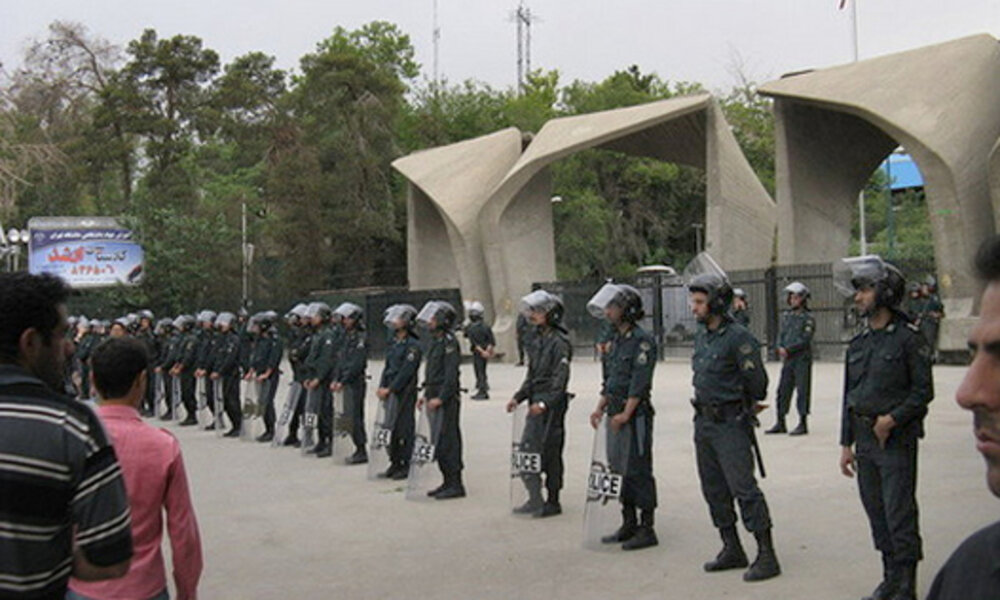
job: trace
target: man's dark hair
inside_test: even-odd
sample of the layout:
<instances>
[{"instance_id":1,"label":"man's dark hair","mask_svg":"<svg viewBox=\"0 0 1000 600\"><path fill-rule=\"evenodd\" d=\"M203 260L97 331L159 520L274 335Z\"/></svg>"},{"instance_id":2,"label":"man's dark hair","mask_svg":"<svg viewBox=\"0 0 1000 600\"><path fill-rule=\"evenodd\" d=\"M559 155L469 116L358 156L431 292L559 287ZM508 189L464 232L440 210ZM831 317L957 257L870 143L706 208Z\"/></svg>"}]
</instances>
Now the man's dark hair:
<instances>
[{"instance_id":1,"label":"man's dark hair","mask_svg":"<svg viewBox=\"0 0 1000 600\"><path fill-rule=\"evenodd\" d=\"M977 252L974 263L975 269L979 278L986 282L991 282L1000 280L1000 235L994 235L983 242L980 246Z\"/></svg>"},{"instance_id":2,"label":"man's dark hair","mask_svg":"<svg viewBox=\"0 0 1000 600\"><path fill-rule=\"evenodd\" d=\"M34 275L24 272L0 273L0 362L17 362L19 354L19 341L23 332L30 328L36 329L47 342L51 340L51 335L60 322L59 305L65 303L71 290L62 279L50 274Z\"/></svg>"},{"instance_id":3,"label":"man's dark hair","mask_svg":"<svg viewBox=\"0 0 1000 600\"><path fill-rule=\"evenodd\" d=\"M91 361L94 384L103 399L117 399L126 396L138 376L149 367L149 358L145 344L135 338L108 338L97 346L92 352Z\"/></svg>"}]
</instances>

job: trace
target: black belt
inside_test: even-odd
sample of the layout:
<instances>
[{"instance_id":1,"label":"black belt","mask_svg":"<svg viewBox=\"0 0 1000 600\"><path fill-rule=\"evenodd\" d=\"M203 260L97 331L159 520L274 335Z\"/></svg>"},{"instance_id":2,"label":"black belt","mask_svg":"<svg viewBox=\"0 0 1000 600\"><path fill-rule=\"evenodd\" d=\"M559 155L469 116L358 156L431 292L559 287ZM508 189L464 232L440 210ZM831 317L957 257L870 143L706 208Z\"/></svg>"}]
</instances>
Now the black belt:
<instances>
[{"instance_id":1,"label":"black belt","mask_svg":"<svg viewBox=\"0 0 1000 600\"><path fill-rule=\"evenodd\" d=\"M738 416L743 413L743 405L742 401L732 401L720 404L714 403L697 403L693 401L691 402L697 416L708 418L715 422L722 422Z\"/></svg>"}]
</instances>

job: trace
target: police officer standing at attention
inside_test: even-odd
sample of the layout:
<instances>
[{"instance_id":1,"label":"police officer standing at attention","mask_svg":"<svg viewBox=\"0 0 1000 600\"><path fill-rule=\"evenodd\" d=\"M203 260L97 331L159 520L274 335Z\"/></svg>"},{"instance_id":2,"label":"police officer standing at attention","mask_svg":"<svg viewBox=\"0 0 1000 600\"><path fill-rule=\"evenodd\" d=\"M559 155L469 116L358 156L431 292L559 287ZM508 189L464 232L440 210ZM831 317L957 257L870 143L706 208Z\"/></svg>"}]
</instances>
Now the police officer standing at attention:
<instances>
[{"instance_id":1,"label":"police officer standing at attention","mask_svg":"<svg viewBox=\"0 0 1000 600\"><path fill-rule=\"evenodd\" d=\"M657 505L656 483L653 475L652 452L654 411L650 399L653 372L657 358L657 348L652 336L637 325L644 315L641 297L636 289L628 285L607 283L587 303L588 310L593 316L606 319L613 326L613 334L609 342L610 347L604 362L602 390L598 404L589 419L595 430L606 412L610 420L610 426L616 430L630 428L630 447L621 496L623 524L618 531L601 539L605 543L621 543L624 550L639 549L657 545L658 541L654 528L654 512Z\"/></svg>"},{"instance_id":2,"label":"police officer standing at attention","mask_svg":"<svg viewBox=\"0 0 1000 600\"><path fill-rule=\"evenodd\" d=\"M484 307L480 302L474 301L469 305L468 312L470 323L466 327L464 333L470 343L476 380L477 393L470 397L475 400L488 400L487 361L492 357L495 344L494 335L490 327L484 322Z\"/></svg>"},{"instance_id":3,"label":"police officer standing at attention","mask_svg":"<svg viewBox=\"0 0 1000 600\"><path fill-rule=\"evenodd\" d=\"M306 380L306 373L305 364L311 344L313 333L311 321L308 315L308 305L299 303L290 312L289 323L291 327L288 345L289 349L289 360L293 373L293 380L301 385ZM297 398L291 399L295 403L286 438L281 443L285 446L297 447L301 444L298 435L298 427L304 411L306 389L302 387Z\"/></svg>"},{"instance_id":4,"label":"police officer standing at attention","mask_svg":"<svg viewBox=\"0 0 1000 600\"><path fill-rule=\"evenodd\" d=\"M408 475L414 435L414 415L417 391L417 381L422 352L415 330L417 310L408 304L397 304L386 309L383 323L393 331L393 337L386 352L385 365L376 394L380 401L386 401L391 394L396 397L397 409L391 432L389 454L391 463L388 470L378 476L398 480L405 479Z\"/></svg>"},{"instance_id":5,"label":"police officer standing at attention","mask_svg":"<svg viewBox=\"0 0 1000 600\"><path fill-rule=\"evenodd\" d=\"M274 436L275 415L274 398L276 393L280 375L279 368L283 350L282 340L276 335L275 326L277 319L277 314L272 311L266 311L255 316L255 322L259 331L250 360L250 369L243 378L247 380L253 379L262 385L262 397L258 399L258 404L264 410L263 418L266 431L255 439L259 442L270 442Z\"/></svg>"},{"instance_id":6,"label":"police officer standing at attention","mask_svg":"<svg viewBox=\"0 0 1000 600\"><path fill-rule=\"evenodd\" d=\"M840 291L853 297L858 315L867 319L866 327L849 344L846 355L846 367L840 443L842 447L840 469L846 477L857 476L861 499L869 520L875 546L882 554L883 580L868 598L878 600L914 600L916 596L916 566L922 555L916 492L918 438L923 437L923 420L933 396L930 347L918 328L909 322L899 309L905 290L905 279L898 269L875 255L843 259L834 265L834 283Z\"/></svg>"},{"instance_id":7,"label":"police officer standing at attention","mask_svg":"<svg viewBox=\"0 0 1000 600\"><path fill-rule=\"evenodd\" d=\"M526 316L536 329L526 350L529 356L528 369L524 382L506 407L508 413L513 411L519 403L527 401L530 405L525 430L530 445L538 444L530 451L541 451L541 470L544 474L547 497L543 504L540 494L541 481L538 475L526 475L534 479L526 482L530 496L527 505L515 509L515 512L530 512L539 518L562 514L559 496L563 481L563 449L565 438L564 424L569 398L567 391L572 355L572 348L562 323L564 306L558 297L544 290L537 290L520 299L519 313Z\"/></svg>"},{"instance_id":8,"label":"police officer standing at attention","mask_svg":"<svg viewBox=\"0 0 1000 600\"><path fill-rule=\"evenodd\" d=\"M694 259L685 271L692 311L699 324L692 361L695 398L694 440L699 478L714 526L719 530L724 546L715 559L704 564L704 571L713 572L747 567L748 561L738 535L734 498L738 502L745 527L755 535L758 546L758 556L742 578L749 582L768 579L781 574L773 545L771 531L772 525L766 500L754 477L754 450L760 458L753 429L756 425L757 404L766 397L768 378L763 366L758 342L746 328L732 320L728 311L734 293L725 274L708 255L703 253Z\"/></svg>"},{"instance_id":9,"label":"police officer standing at attention","mask_svg":"<svg viewBox=\"0 0 1000 600\"><path fill-rule=\"evenodd\" d=\"M198 341L197 337L193 330L195 323L195 318L189 314L178 317L179 321L180 338L170 373L174 376L180 377L181 389L181 400L187 412L186 418L180 422L181 426L197 425L194 372L196 364Z\"/></svg>"},{"instance_id":10,"label":"police officer standing at attention","mask_svg":"<svg viewBox=\"0 0 1000 600\"><path fill-rule=\"evenodd\" d=\"M318 444L307 451L315 454L320 458L332 456L333 407L329 385L335 372L337 357L340 347L341 331L338 325L332 322L335 315L327 304L320 302L309 304L308 313L316 330L313 337L305 364L306 378L303 387L307 390L318 390L320 404L318 430Z\"/></svg>"},{"instance_id":11,"label":"police officer standing at attention","mask_svg":"<svg viewBox=\"0 0 1000 600\"><path fill-rule=\"evenodd\" d=\"M196 316L200 328L197 333L198 345L196 352L194 377L204 379L206 403L208 410L214 414L214 388L208 379L214 358L216 338L214 331L214 324L217 314L211 310L203 310ZM215 430L214 421L205 430Z\"/></svg>"},{"instance_id":12,"label":"police officer standing at attention","mask_svg":"<svg viewBox=\"0 0 1000 600\"><path fill-rule=\"evenodd\" d=\"M802 282L795 281L785 287L786 302L790 309L783 312L780 331L776 350L783 363L777 394L777 420L774 426L764 433L771 434L786 433L785 417L789 411L792 392L797 391L797 411L799 415L799 422L796 428L789 433L794 436L808 434L807 417L810 407L812 360L812 340L815 329L815 321L808 308L809 290Z\"/></svg>"},{"instance_id":13,"label":"police officer standing at attention","mask_svg":"<svg viewBox=\"0 0 1000 600\"><path fill-rule=\"evenodd\" d=\"M363 464L368 463L364 414L366 390L366 371L368 355L364 324L364 310L359 306L349 302L344 302L334 311L343 326L343 336L340 355L330 388L334 392L340 391L344 392L345 409L352 423L351 435L356 451L344 460L348 464Z\"/></svg>"},{"instance_id":14,"label":"police officer standing at attention","mask_svg":"<svg viewBox=\"0 0 1000 600\"><path fill-rule=\"evenodd\" d=\"M459 344L453 333L457 315L455 309L448 302L432 300L426 303L418 315L417 320L430 331L432 338L427 352L423 396L418 399L418 408L426 406L428 413L440 411L441 427L435 451L438 464L443 476L443 485L428 492L428 496L441 500L464 497L466 493L462 480L462 440L460 426L460 399L459 376L460 353Z\"/></svg>"},{"instance_id":15,"label":"police officer standing at attention","mask_svg":"<svg viewBox=\"0 0 1000 600\"><path fill-rule=\"evenodd\" d=\"M237 322L237 316L230 312L222 312L216 317L215 325L218 331L210 374L211 381L222 379L222 404L232 427L224 436L229 437L239 437L242 425L242 413L239 394L240 366L240 335L233 329Z\"/></svg>"},{"instance_id":16,"label":"police officer standing at attention","mask_svg":"<svg viewBox=\"0 0 1000 600\"><path fill-rule=\"evenodd\" d=\"M750 328L750 316L747 293L741 288L735 288L733 291L733 301L731 313L734 321L747 328Z\"/></svg>"}]
</instances>

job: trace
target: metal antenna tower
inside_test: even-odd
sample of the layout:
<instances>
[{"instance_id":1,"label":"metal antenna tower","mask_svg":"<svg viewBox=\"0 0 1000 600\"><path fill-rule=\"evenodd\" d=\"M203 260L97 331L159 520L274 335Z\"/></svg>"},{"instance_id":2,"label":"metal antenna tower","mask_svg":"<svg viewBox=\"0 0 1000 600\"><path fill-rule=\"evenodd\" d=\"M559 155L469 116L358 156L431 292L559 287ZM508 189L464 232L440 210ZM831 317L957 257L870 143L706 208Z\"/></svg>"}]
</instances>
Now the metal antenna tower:
<instances>
[{"instance_id":1,"label":"metal antenna tower","mask_svg":"<svg viewBox=\"0 0 1000 600\"><path fill-rule=\"evenodd\" d=\"M440 30L438 22L438 0L433 0L433 30L432 34L433 46L433 83L436 91L439 86L439 60Z\"/></svg>"},{"instance_id":2,"label":"metal antenna tower","mask_svg":"<svg viewBox=\"0 0 1000 600\"><path fill-rule=\"evenodd\" d=\"M538 20L529 7L524 4L524 0L520 0L519 5L513 13L511 18L516 22L517 34L517 79L519 92L523 91L526 77L531 71L531 25Z\"/></svg>"}]
</instances>

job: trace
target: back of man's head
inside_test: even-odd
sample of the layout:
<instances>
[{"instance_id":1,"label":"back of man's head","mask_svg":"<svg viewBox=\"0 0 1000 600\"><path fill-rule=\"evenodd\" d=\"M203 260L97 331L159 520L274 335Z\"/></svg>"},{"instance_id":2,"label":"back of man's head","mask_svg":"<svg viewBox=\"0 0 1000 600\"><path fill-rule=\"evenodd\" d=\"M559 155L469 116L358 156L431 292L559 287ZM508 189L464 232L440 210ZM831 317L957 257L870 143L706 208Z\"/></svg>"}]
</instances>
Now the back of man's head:
<instances>
[{"instance_id":1,"label":"back of man's head","mask_svg":"<svg viewBox=\"0 0 1000 600\"><path fill-rule=\"evenodd\" d=\"M994 236L981 244L977 252L975 259L975 266L977 274L985 283L1000 281L1000 236Z\"/></svg>"},{"instance_id":2,"label":"back of man's head","mask_svg":"<svg viewBox=\"0 0 1000 600\"><path fill-rule=\"evenodd\" d=\"M61 279L50 274L32 275L24 272L0 273L0 362L7 363L19 362L19 345L21 336L25 330L33 328L39 332L45 340L51 341L53 331L57 328L61 319L58 305L65 304L69 294L69 289Z\"/></svg>"},{"instance_id":3,"label":"back of man's head","mask_svg":"<svg viewBox=\"0 0 1000 600\"><path fill-rule=\"evenodd\" d=\"M109 338L97 346L92 353L91 358L92 372L95 386L101 399L108 400L124 399L128 396L137 378L148 368L149 359L145 345L138 339L122 337L123 338ZM138 391L144 393L144 388Z\"/></svg>"}]
</instances>

